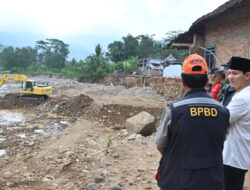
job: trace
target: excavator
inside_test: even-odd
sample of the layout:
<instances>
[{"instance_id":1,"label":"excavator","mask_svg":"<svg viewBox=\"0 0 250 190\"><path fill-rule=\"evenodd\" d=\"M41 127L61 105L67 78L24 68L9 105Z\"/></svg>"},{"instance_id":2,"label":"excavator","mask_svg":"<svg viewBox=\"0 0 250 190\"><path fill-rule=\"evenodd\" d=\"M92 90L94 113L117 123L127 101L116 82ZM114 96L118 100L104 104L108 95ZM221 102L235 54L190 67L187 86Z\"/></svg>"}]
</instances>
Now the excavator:
<instances>
[{"instance_id":1,"label":"excavator","mask_svg":"<svg viewBox=\"0 0 250 190\"><path fill-rule=\"evenodd\" d=\"M3 74L3 75L0 81L0 87L7 81L21 81L21 94L17 96L19 97L17 98L24 100L43 101L48 98L48 94L51 94L52 92L52 86L46 85L36 85L36 83L35 81L28 78L27 76L19 74Z\"/></svg>"}]
</instances>

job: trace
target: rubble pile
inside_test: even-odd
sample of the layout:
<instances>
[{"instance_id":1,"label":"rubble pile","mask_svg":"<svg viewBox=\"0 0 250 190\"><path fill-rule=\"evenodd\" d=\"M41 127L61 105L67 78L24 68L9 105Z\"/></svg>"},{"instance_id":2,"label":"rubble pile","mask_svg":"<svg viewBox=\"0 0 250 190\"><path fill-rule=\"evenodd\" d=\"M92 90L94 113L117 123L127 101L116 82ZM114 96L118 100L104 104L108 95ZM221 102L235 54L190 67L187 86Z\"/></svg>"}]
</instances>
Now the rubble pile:
<instances>
[{"instance_id":1,"label":"rubble pile","mask_svg":"<svg viewBox=\"0 0 250 190\"><path fill-rule=\"evenodd\" d=\"M176 77L172 77L166 78L161 76L147 77L143 78L140 76L119 76L112 75L114 76L108 76L104 81L109 85L110 83L115 84L123 85L127 88L146 87L152 87L157 91L155 92L163 96L168 100L173 100L178 98L180 93L181 82L180 78Z\"/></svg>"},{"instance_id":2,"label":"rubble pile","mask_svg":"<svg viewBox=\"0 0 250 190\"><path fill-rule=\"evenodd\" d=\"M181 85L181 81L180 78L167 78L159 77L161 78L154 77L150 82L150 86L152 86L156 89L157 93L158 93L163 96L168 100L175 100L179 97Z\"/></svg>"},{"instance_id":3,"label":"rubble pile","mask_svg":"<svg viewBox=\"0 0 250 190\"><path fill-rule=\"evenodd\" d=\"M113 104L109 105L104 105L101 109L89 110L85 112L84 116L90 120L93 121L97 121L101 123L106 127L110 127L115 130L121 129L125 128L125 122L128 118L138 114L139 113L143 111L145 111L151 114L156 118L157 124L159 123L161 115L163 111L163 108L148 108L141 106L135 107L137 106L122 105L116 104Z\"/></svg>"},{"instance_id":4,"label":"rubble pile","mask_svg":"<svg viewBox=\"0 0 250 190\"><path fill-rule=\"evenodd\" d=\"M79 116L83 114L85 108L92 104L92 103L94 100L88 96L81 94L81 95L73 97L67 100L63 101L58 104L53 108L52 112L55 113L66 116Z\"/></svg>"}]
</instances>

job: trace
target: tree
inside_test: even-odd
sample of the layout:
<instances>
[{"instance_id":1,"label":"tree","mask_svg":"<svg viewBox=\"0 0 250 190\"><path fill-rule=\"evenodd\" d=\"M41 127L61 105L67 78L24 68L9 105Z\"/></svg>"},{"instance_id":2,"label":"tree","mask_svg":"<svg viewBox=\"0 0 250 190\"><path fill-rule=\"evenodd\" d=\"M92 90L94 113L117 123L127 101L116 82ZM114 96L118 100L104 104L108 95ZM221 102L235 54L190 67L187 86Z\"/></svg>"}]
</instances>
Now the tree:
<instances>
[{"instance_id":1,"label":"tree","mask_svg":"<svg viewBox=\"0 0 250 190\"><path fill-rule=\"evenodd\" d=\"M154 45L155 43L154 38L153 40L152 36L144 35L141 35L137 36L137 37L139 41L139 58L144 59L142 58L146 58L153 54L157 50Z\"/></svg>"},{"instance_id":2,"label":"tree","mask_svg":"<svg viewBox=\"0 0 250 190\"><path fill-rule=\"evenodd\" d=\"M114 41L114 42L109 44L108 47L108 51L107 56L109 57L111 61L116 62L122 61L125 60L125 53L124 46L123 42L119 41Z\"/></svg>"},{"instance_id":3,"label":"tree","mask_svg":"<svg viewBox=\"0 0 250 190\"><path fill-rule=\"evenodd\" d=\"M57 69L62 69L65 65L67 56L68 58L69 50L69 45L64 43L63 41L56 39L45 39L48 41L37 41L36 47L39 53L39 62L48 66L48 68Z\"/></svg>"},{"instance_id":4,"label":"tree","mask_svg":"<svg viewBox=\"0 0 250 190\"><path fill-rule=\"evenodd\" d=\"M95 48L95 54L93 54L89 56L85 59L85 62L82 62L82 77L85 78L95 80L103 77L108 69L107 64L108 66L108 59L105 57L101 47L100 44L97 44Z\"/></svg>"},{"instance_id":5,"label":"tree","mask_svg":"<svg viewBox=\"0 0 250 190\"><path fill-rule=\"evenodd\" d=\"M6 69L10 70L11 68L16 66L16 62L15 57L16 59L15 52L15 51L13 47L11 46L8 47L3 49L3 50L0 55L1 65L1 67L2 65L4 69Z\"/></svg>"},{"instance_id":6,"label":"tree","mask_svg":"<svg viewBox=\"0 0 250 190\"><path fill-rule=\"evenodd\" d=\"M95 48L95 53L98 58L101 54L102 52L102 49L99 43L98 43Z\"/></svg>"},{"instance_id":7,"label":"tree","mask_svg":"<svg viewBox=\"0 0 250 190\"><path fill-rule=\"evenodd\" d=\"M180 34L184 32L180 30L176 31L170 31L166 33L166 36L168 37L164 38L165 45L166 44L167 45L173 40Z\"/></svg>"},{"instance_id":8,"label":"tree","mask_svg":"<svg viewBox=\"0 0 250 190\"><path fill-rule=\"evenodd\" d=\"M22 48L17 48L15 49L16 59L16 66L20 68L25 71L27 67L29 67L31 64L36 62L37 53L36 49L34 49L30 47L24 47Z\"/></svg>"},{"instance_id":9,"label":"tree","mask_svg":"<svg viewBox=\"0 0 250 190\"><path fill-rule=\"evenodd\" d=\"M125 59L129 59L127 58L134 56L138 56L139 51L138 50L139 45L138 40L135 36L134 38L131 34L128 34L126 37L122 37L124 45L124 47Z\"/></svg>"}]
</instances>

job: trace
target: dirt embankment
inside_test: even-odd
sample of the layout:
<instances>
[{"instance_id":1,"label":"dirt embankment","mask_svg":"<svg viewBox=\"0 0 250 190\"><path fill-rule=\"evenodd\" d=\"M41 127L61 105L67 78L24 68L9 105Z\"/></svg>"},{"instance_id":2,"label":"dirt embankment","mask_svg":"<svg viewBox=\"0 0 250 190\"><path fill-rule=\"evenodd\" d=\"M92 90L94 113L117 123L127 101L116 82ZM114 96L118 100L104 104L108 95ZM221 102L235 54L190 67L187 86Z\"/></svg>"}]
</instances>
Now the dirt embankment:
<instances>
[{"instance_id":1,"label":"dirt embankment","mask_svg":"<svg viewBox=\"0 0 250 190\"><path fill-rule=\"evenodd\" d=\"M118 85L123 85L127 87L127 88L136 87L142 87L149 86L155 88L158 94L162 95L164 97L169 100L173 100L179 97L181 84L180 78L165 78L160 76L143 78L139 76L132 76L114 75L116 74L108 76L104 79L104 83L107 85L113 84Z\"/></svg>"}]
</instances>

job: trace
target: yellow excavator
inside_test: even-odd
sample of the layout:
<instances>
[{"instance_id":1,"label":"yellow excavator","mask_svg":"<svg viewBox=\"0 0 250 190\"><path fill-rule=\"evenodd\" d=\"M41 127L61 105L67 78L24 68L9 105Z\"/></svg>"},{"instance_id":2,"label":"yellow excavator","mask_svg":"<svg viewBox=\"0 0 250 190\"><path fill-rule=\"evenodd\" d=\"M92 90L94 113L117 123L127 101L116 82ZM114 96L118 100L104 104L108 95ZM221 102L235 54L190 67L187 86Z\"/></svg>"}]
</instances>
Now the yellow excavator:
<instances>
[{"instance_id":1,"label":"yellow excavator","mask_svg":"<svg viewBox=\"0 0 250 190\"><path fill-rule=\"evenodd\" d=\"M30 80L27 76L19 74L3 74L3 75L0 81L0 87L7 81L21 81L21 95L18 96L19 99L28 100L39 101L43 101L48 98L48 94L51 94L52 92L52 86L46 85L36 85L36 83L34 80Z\"/></svg>"}]
</instances>

